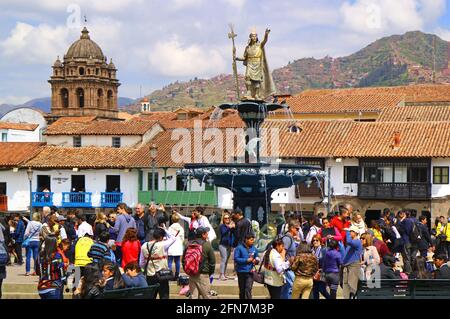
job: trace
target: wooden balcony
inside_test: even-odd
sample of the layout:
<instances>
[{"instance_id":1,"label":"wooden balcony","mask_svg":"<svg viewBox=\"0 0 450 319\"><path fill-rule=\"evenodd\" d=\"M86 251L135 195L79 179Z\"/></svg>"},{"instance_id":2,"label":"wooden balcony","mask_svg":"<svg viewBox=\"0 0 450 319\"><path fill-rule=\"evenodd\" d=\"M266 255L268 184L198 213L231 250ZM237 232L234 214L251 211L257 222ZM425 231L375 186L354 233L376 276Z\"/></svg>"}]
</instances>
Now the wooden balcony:
<instances>
[{"instance_id":1,"label":"wooden balcony","mask_svg":"<svg viewBox=\"0 0 450 319\"><path fill-rule=\"evenodd\" d=\"M4 195L0 195L0 211L5 212L9 211L8 210L8 196Z\"/></svg>"},{"instance_id":2,"label":"wooden balcony","mask_svg":"<svg viewBox=\"0 0 450 319\"><path fill-rule=\"evenodd\" d=\"M358 197L362 199L379 199L410 200L427 200L431 198L431 183L359 183L358 190Z\"/></svg>"}]
</instances>

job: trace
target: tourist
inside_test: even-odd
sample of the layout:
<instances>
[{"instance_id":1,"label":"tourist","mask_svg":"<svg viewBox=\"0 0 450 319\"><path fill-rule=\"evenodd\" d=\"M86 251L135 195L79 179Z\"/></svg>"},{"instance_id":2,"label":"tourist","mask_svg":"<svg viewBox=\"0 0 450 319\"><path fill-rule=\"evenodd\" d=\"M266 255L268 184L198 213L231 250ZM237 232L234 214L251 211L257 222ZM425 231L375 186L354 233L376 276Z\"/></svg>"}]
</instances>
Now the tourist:
<instances>
[{"instance_id":1,"label":"tourist","mask_svg":"<svg viewBox=\"0 0 450 319\"><path fill-rule=\"evenodd\" d=\"M296 256L292 264L291 268L295 274L295 278L293 286L292 295L292 299L309 299L313 286L313 278L319 270L319 263L317 258L311 251L310 245L306 243L301 243L298 248Z\"/></svg>"},{"instance_id":2,"label":"tourist","mask_svg":"<svg viewBox=\"0 0 450 319\"><path fill-rule=\"evenodd\" d=\"M281 299L281 294L282 288L284 284L284 272L289 269L290 265L289 261L285 261L286 259L286 251L284 247L284 244L282 239L278 237L273 241L271 246L265 253L263 261L264 268L264 282L269 292L270 299Z\"/></svg>"},{"instance_id":3,"label":"tourist","mask_svg":"<svg viewBox=\"0 0 450 319\"><path fill-rule=\"evenodd\" d=\"M94 263L86 265L83 275L80 280L79 285L75 291L74 296L81 299L100 299L103 293L104 289L104 284L103 275L100 268L98 264Z\"/></svg>"},{"instance_id":4,"label":"tourist","mask_svg":"<svg viewBox=\"0 0 450 319\"><path fill-rule=\"evenodd\" d=\"M136 224L134 218L128 214L127 209L127 205L123 203L119 203L117 206L117 213L119 214L116 219L113 230L117 235L116 244L116 260L120 265L122 261L122 241L126 231L130 228L136 228Z\"/></svg>"},{"instance_id":5,"label":"tourist","mask_svg":"<svg viewBox=\"0 0 450 319\"><path fill-rule=\"evenodd\" d=\"M376 248L381 260L382 260L383 256L388 255L386 254L391 254L391 252L388 247L384 241L385 240L380 240L375 237L372 237L373 242L373 246Z\"/></svg>"},{"instance_id":6,"label":"tourist","mask_svg":"<svg viewBox=\"0 0 450 319\"><path fill-rule=\"evenodd\" d=\"M448 261L448 257L444 254L439 254L441 255L435 255L433 259L434 259L434 264L436 268L436 269L434 273L434 278L437 279L450 279L450 268L447 262Z\"/></svg>"},{"instance_id":7,"label":"tourist","mask_svg":"<svg viewBox=\"0 0 450 319\"><path fill-rule=\"evenodd\" d=\"M48 236L52 236L57 238L58 243L60 243L61 242L60 229L61 226L59 225L57 216L53 214L51 214L47 216L47 222L43 223L40 232L40 241L45 244L45 240Z\"/></svg>"},{"instance_id":8,"label":"tourist","mask_svg":"<svg viewBox=\"0 0 450 319\"><path fill-rule=\"evenodd\" d=\"M342 241L345 243L346 237L346 233L345 229L349 227L350 227L350 223L348 219L353 210L352 206L348 204L339 207L339 215L333 217L331 221L331 226L336 227L341 234ZM359 227L358 229L358 236L359 234ZM356 226L355 229L357 228Z\"/></svg>"},{"instance_id":9,"label":"tourist","mask_svg":"<svg viewBox=\"0 0 450 319\"><path fill-rule=\"evenodd\" d=\"M23 264L22 245L22 244L24 240L25 229L25 225L22 218L20 214L15 214L14 217L14 221L16 225L13 235L14 241L15 241L14 245L14 249L17 256L17 262L18 266Z\"/></svg>"},{"instance_id":10,"label":"tourist","mask_svg":"<svg viewBox=\"0 0 450 319\"><path fill-rule=\"evenodd\" d=\"M102 234L104 232L108 232L108 229L110 226L107 221L107 217L106 216L103 212L100 212L96 214L96 219L94 223L94 239L97 240L99 239L100 234Z\"/></svg>"},{"instance_id":11,"label":"tourist","mask_svg":"<svg viewBox=\"0 0 450 319\"><path fill-rule=\"evenodd\" d=\"M191 218L184 216L177 212L177 214L181 220L183 220L188 223L189 227L188 240L192 240L195 236L195 232L197 228L201 227L209 229L208 238L209 242L212 242L216 238L216 234L209 221L207 217L203 215L205 210L201 207L196 207L192 213Z\"/></svg>"},{"instance_id":12,"label":"tourist","mask_svg":"<svg viewBox=\"0 0 450 319\"><path fill-rule=\"evenodd\" d=\"M438 251L437 254L445 254L450 257L450 228L448 224L448 220L443 216L440 217L440 222L437 227L436 230L436 235L437 241L436 246Z\"/></svg>"},{"instance_id":13,"label":"tourist","mask_svg":"<svg viewBox=\"0 0 450 319\"><path fill-rule=\"evenodd\" d=\"M320 299L320 294L322 294L326 299L330 299L330 296L327 290L327 286L325 280L325 273L323 272L323 268L325 255L327 251L327 248L322 246L322 240L319 234L313 236L311 243L311 249L313 254L317 259L319 263L319 269L313 278L313 282L312 297L314 299Z\"/></svg>"},{"instance_id":14,"label":"tourist","mask_svg":"<svg viewBox=\"0 0 450 319\"><path fill-rule=\"evenodd\" d=\"M77 217L78 221L77 236L79 238L81 238L85 236L85 234L87 234L92 237L94 236L93 228L92 227L87 221L87 219L85 215L83 214L79 214Z\"/></svg>"},{"instance_id":15,"label":"tourist","mask_svg":"<svg viewBox=\"0 0 450 319\"><path fill-rule=\"evenodd\" d=\"M142 273L140 268L137 262L133 262L128 264L123 268L124 272L122 275L123 281L125 282L126 288L143 288L148 287L148 284L145 277Z\"/></svg>"},{"instance_id":16,"label":"tourist","mask_svg":"<svg viewBox=\"0 0 450 319\"><path fill-rule=\"evenodd\" d=\"M401 253L401 252L403 248L403 242L400 234L397 229L397 228L393 223L392 218L390 219L385 217L384 222L384 226L382 226L384 237L386 244L391 252L395 254L397 253Z\"/></svg>"},{"instance_id":17,"label":"tourist","mask_svg":"<svg viewBox=\"0 0 450 319\"><path fill-rule=\"evenodd\" d=\"M67 213L66 220L63 226L65 229L67 236L67 238L71 241L72 245L73 243L76 239L77 238L75 226L76 222L76 211L74 210L69 210Z\"/></svg>"},{"instance_id":18,"label":"tourist","mask_svg":"<svg viewBox=\"0 0 450 319\"><path fill-rule=\"evenodd\" d=\"M330 240L333 239L337 241L342 241L342 236L338 228L332 225L329 220L328 218L322 218L322 226L318 233L321 236L322 240L322 245L326 246L327 247L329 243Z\"/></svg>"},{"instance_id":19,"label":"tourist","mask_svg":"<svg viewBox=\"0 0 450 319\"><path fill-rule=\"evenodd\" d=\"M371 220L370 224L371 226L368 230L369 233L375 238L382 241L383 240L383 236L381 227L380 226L377 222L376 220Z\"/></svg>"},{"instance_id":20,"label":"tourist","mask_svg":"<svg viewBox=\"0 0 450 319\"><path fill-rule=\"evenodd\" d=\"M382 257L383 262L380 265L380 279L401 279L401 276L399 271L395 269L396 264L396 260L394 256L390 254L388 254Z\"/></svg>"},{"instance_id":21,"label":"tourist","mask_svg":"<svg viewBox=\"0 0 450 319\"><path fill-rule=\"evenodd\" d=\"M137 237L137 232L136 228L128 228L126 231L124 236L122 240L122 256L121 267L124 268L128 263L135 262L139 261L139 255L141 248L140 242Z\"/></svg>"},{"instance_id":22,"label":"tourist","mask_svg":"<svg viewBox=\"0 0 450 319\"><path fill-rule=\"evenodd\" d=\"M60 226L60 235L61 241L68 238L65 227L64 226L67 219L62 215L58 215L57 218L58 223ZM57 243L60 244L60 242Z\"/></svg>"},{"instance_id":23,"label":"tourist","mask_svg":"<svg viewBox=\"0 0 450 319\"><path fill-rule=\"evenodd\" d=\"M371 280L377 273L378 268L381 261L380 257L376 248L373 244L373 236L369 233L363 233L360 238L363 248L362 263L362 267L364 270L365 280Z\"/></svg>"},{"instance_id":24,"label":"tourist","mask_svg":"<svg viewBox=\"0 0 450 319\"><path fill-rule=\"evenodd\" d=\"M188 243L188 245L184 252L182 260L183 268L189 277L189 286L191 294L190 299L199 299L200 296L204 299L210 299L210 277L214 274L216 261L214 252L210 242L208 240L208 235L210 229L202 227L198 227L195 234L196 238ZM201 250L201 259L197 258L200 252Z\"/></svg>"},{"instance_id":25,"label":"tourist","mask_svg":"<svg viewBox=\"0 0 450 319\"><path fill-rule=\"evenodd\" d=\"M309 221L310 225L309 231L306 237L306 240L307 244L311 245L312 239L315 235L319 233L321 225L320 223L320 219L316 216L312 216Z\"/></svg>"},{"instance_id":26,"label":"tourist","mask_svg":"<svg viewBox=\"0 0 450 319\"><path fill-rule=\"evenodd\" d=\"M157 206L154 202L150 203L148 214L145 215L144 218L145 237L145 241L151 241L153 238L153 231L158 228L160 223L164 220L164 221L168 220L168 216L166 214L165 209L163 205Z\"/></svg>"},{"instance_id":27,"label":"tourist","mask_svg":"<svg viewBox=\"0 0 450 319\"><path fill-rule=\"evenodd\" d=\"M232 219L235 224L234 233L234 240L233 247L238 247L236 246L240 243L244 243L244 241L246 237L249 233L253 232L251 221L247 218L243 216L243 212L239 209L235 209L232 214Z\"/></svg>"},{"instance_id":28,"label":"tourist","mask_svg":"<svg viewBox=\"0 0 450 319\"><path fill-rule=\"evenodd\" d=\"M113 254L111 252L108 246L109 238L109 234L106 230L99 235L97 240L93 243L88 252L87 256L92 259L93 264L94 263L98 263L100 264L106 262L112 262L116 260L112 258Z\"/></svg>"},{"instance_id":29,"label":"tourist","mask_svg":"<svg viewBox=\"0 0 450 319\"><path fill-rule=\"evenodd\" d=\"M354 212L353 212L352 216L351 223L352 226L356 226L359 230L359 235L361 235L367 231L367 226L365 223L361 213L358 211Z\"/></svg>"},{"instance_id":30,"label":"tourist","mask_svg":"<svg viewBox=\"0 0 450 319\"><path fill-rule=\"evenodd\" d=\"M108 214L108 222L111 227L108 230L110 235L110 239L115 241L117 238L117 234L114 230L115 223L117 218L117 214L112 209Z\"/></svg>"},{"instance_id":31,"label":"tourist","mask_svg":"<svg viewBox=\"0 0 450 319\"><path fill-rule=\"evenodd\" d=\"M1 218L0 223L0 300L2 297L2 288L3 280L6 279L6 265L9 258L8 257L7 249L6 240L7 235L6 234L8 231L4 224L5 224L3 217L0 217Z\"/></svg>"},{"instance_id":32,"label":"tourist","mask_svg":"<svg viewBox=\"0 0 450 319\"><path fill-rule=\"evenodd\" d=\"M84 269L87 265L92 263L92 258L89 257L88 254L91 248L94 243L91 237L87 232L83 237L79 238L75 245L75 260L74 264L76 267L80 267L81 272L82 276L84 273Z\"/></svg>"},{"instance_id":33,"label":"tourist","mask_svg":"<svg viewBox=\"0 0 450 319\"><path fill-rule=\"evenodd\" d=\"M164 228L158 227L153 232L153 240L142 245L139 264L142 269L143 267L147 282L149 286L159 284L159 288L155 294L155 300L158 294L161 299L169 299L169 282L170 278L161 278L159 275L161 271L168 270L167 253L169 248L177 239L169 233Z\"/></svg>"},{"instance_id":34,"label":"tourist","mask_svg":"<svg viewBox=\"0 0 450 319\"><path fill-rule=\"evenodd\" d=\"M339 245L337 240L333 239L328 239L328 249L323 260L322 267L325 274L325 279L326 285L330 288L329 297L331 299L336 299L338 286L340 281L340 268L342 264L342 257L339 251Z\"/></svg>"},{"instance_id":35,"label":"tourist","mask_svg":"<svg viewBox=\"0 0 450 319\"><path fill-rule=\"evenodd\" d=\"M228 279L226 275L227 266L229 258L232 252L232 247L234 240L233 233L235 225L231 219L231 215L227 212L222 215L222 220L219 229L221 236L220 238L219 249L221 259L220 268L220 275L219 280L223 281Z\"/></svg>"},{"instance_id":36,"label":"tourist","mask_svg":"<svg viewBox=\"0 0 450 319\"><path fill-rule=\"evenodd\" d=\"M172 271L172 264L175 263L175 273L174 280L177 280L180 272L181 264L181 258L183 254L184 246L184 228L180 225L179 220L179 216L176 214L172 214L171 219L172 223L167 231L176 238L176 241L169 247L168 252L168 268Z\"/></svg>"},{"instance_id":37,"label":"tourist","mask_svg":"<svg viewBox=\"0 0 450 319\"><path fill-rule=\"evenodd\" d=\"M135 208L135 213L134 217L136 224L137 233L137 237L139 240L142 245L146 240L145 223L146 216L145 211L145 206L140 203L138 203Z\"/></svg>"},{"instance_id":38,"label":"tourist","mask_svg":"<svg viewBox=\"0 0 450 319\"><path fill-rule=\"evenodd\" d=\"M42 226L41 221L40 223L41 218L39 213L33 213L32 217L32 221L29 222L25 230L24 238L24 242L28 240L28 244L26 246L26 271L25 275L28 276L32 275L36 275L38 259L40 238L39 239L39 234ZM33 273L30 272L31 266L31 256L33 257L34 265L33 269L34 269Z\"/></svg>"},{"instance_id":39,"label":"tourist","mask_svg":"<svg viewBox=\"0 0 450 319\"><path fill-rule=\"evenodd\" d=\"M109 290L124 289L126 286L122 275L120 270L118 266L114 264L109 262L106 262L102 264L102 272L104 284L104 289L105 291Z\"/></svg>"},{"instance_id":40,"label":"tourist","mask_svg":"<svg viewBox=\"0 0 450 319\"><path fill-rule=\"evenodd\" d=\"M408 278L409 279L432 279L432 275L427 269L426 262L426 258L421 256L417 256L414 260L412 267L412 272Z\"/></svg>"},{"instance_id":41,"label":"tourist","mask_svg":"<svg viewBox=\"0 0 450 319\"><path fill-rule=\"evenodd\" d=\"M239 293L239 299L252 299L252 295L253 281L252 271L255 265L259 264L258 252L254 245L255 240L255 236L251 233L246 236L245 242L243 245L242 243L237 246L234 251L234 259L236 266L236 270L238 279Z\"/></svg>"},{"instance_id":42,"label":"tourist","mask_svg":"<svg viewBox=\"0 0 450 319\"><path fill-rule=\"evenodd\" d=\"M43 249L40 253L38 272L39 276L38 291L41 299L63 299L63 278L65 277L64 264L62 257L57 250L57 240L55 236L50 236L50 235L45 238L45 244Z\"/></svg>"},{"instance_id":43,"label":"tourist","mask_svg":"<svg viewBox=\"0 0 450 319\"><path fill-rule=\"evenodd\" d=\"M61 255L64 265L64 268L66 271L70 263L70 261L67 256L67 252L70 250L71 246L71 244L69 240L67 239L63 239L60 244L58 244L57 250L60 255Z\"/></svg>"},{"instance_id":44,"label":"tourist","mask_svg":"<svg viewBox=\"0 0 450 319\"><path fill-rule=\"evenodd\" d=\"M421 234L421 239L419 243L418 244L418 248L421 256L426 258L427 256L428 248L432 245L432 241L430 233L428 229L427 221L427 217L423 215L419 217L419 222L417 225Z\"/></svg>"},{"instance_id":45,"label":"tourist","mask_svg":"<svg viewBox=\"0 0 450 319\"><path fill-rule=\"evenodd\" d=\"M411 239L410 239L413 227L413 222L407 215L405 211L400 211L398 214L397 228L402 238L403 246L401 253L403 262L403 269L405 273L410 274L412 270L411 268L412 260L415 257L413 253L415 250L415 248L411 242Z\"/></svg>"},{"instance_id":46,"label":"tourist","mask_svg":"<svg viewBox=\"0 0 450 319\"><path fill-rule=\"evenodd\" d=\"M301 234L301 229L299 221L297 219L291 218L288 225L287 232L281 236L286 252L285 261L292 261L296 254L297 246L297 242L301 242L302 235ZM292 287L295 277L294 272L290 269L286 269L284 273L285 278L285 282L282 288L281 293L281 299L290 299L292 292Z\"/></svg>"},{"instance_id":47,"label":"tourist","mask_svg":"<svg viewBox=\"0 0 450 319\"><path fill-rule=\"evenodd\" d=\"M343 266L343 293L344 299L353 299L356 295L360 271L360 262L363 251L362 244L358 237L359 232L359 228L352 226L346 230L346 245L344 255L342 262Z\"/></svg>"}]
</instances>

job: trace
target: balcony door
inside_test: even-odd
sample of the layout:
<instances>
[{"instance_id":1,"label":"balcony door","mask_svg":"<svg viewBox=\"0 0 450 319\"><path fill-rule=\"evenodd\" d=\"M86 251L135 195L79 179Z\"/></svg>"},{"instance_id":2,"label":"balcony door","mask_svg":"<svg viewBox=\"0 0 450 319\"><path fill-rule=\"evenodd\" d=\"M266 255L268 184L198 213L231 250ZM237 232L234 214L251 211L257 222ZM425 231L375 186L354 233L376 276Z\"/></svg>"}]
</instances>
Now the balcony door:
<instances>
[{"instance_id":1,"label":"balcony door","mask_svg":"<svg viewBox=\"0 0 450 319\"><path fill-rule=\"evenodd\" d=\"M0 195L7 195L7 184L6 182L2 182L1 184L0 182Z\"/></svg>"},{"instance_id":2,"label":"balcony door","mask_svg":"<svg viewBox=\"0 0 450 319\"><path fill-rule=\"evenodd\" d=\"M42 192L46 189L49 191L51 191L51 180L50 175L37 175L37 190L38 192Z\"/></svg>"},{"instance_id":3,"label":"balcony door","mask_svg":"<svg viewBox=\"0 0 450 319\"><path fill-rule=\"evenodd\" d=\"M71 192L86 192L85 183L85 175L72 175L71 178Z\"/></svg>"},{"instance_id":4,"label":"balcony door","mask_svg":"<svg viewBox=\"0 0 450 319\"><path fill-rule=\"evenodd\" d=\"M107 175L106 178L106 192L120 192L121 189L120 184L120 175Z\"/></svg>"}]
</instances>

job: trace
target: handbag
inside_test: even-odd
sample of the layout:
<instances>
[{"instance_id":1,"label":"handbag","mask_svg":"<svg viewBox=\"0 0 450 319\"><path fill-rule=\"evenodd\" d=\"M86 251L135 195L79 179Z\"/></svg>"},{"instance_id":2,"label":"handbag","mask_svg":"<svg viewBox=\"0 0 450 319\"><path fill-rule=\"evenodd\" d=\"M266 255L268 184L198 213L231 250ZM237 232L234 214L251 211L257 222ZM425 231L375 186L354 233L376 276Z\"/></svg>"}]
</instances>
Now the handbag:
<instances>
[{"instance_id":1,"label":"handbag","mask_svg":"<svg viewBox=\"0 0 450 319\"><path fill-rule=\"evenodd\" d=\"M319 269L316 273L313 278L314 281L321 281L325 282L325 274L323 270Z\"/></svg>"},{"instance_id":2,"label":"handbag","mask_svg":"<svg viewBox=\"0 0 450 319\"><path fill-rule=\"evenodd\" d=\"M168 269L162 269L158 271L156 271L155 275L156 279L160 282L165 281L169 281L173 280L174 276L172 270ZM154 268L156 269L156 267L152 258L151 257L151 253L156 242L154 242L151 247L152 248L148 249L148 242L147 244L147 248L149 253L147 263L145 269L146 270L147 270L149 261L151 260Z\"/></svg>"},{"instance_id":3,"label":"handbag","mask_svg":"<svg viewBox=\"0 0 450 319\"><path fill-rule=\"evenodd\" d=\"M37 233L38 229L36 229L32 234L27 236L27 238L23 241L21 246L24 248L28 248L29 246L29 244L34 235Z\"/></svg>"},{"instance_id":4,"label":"handbag","mask_svg":"<svg viewBox=\"0 0 450 319\"><path fill-rule=\"evenodd\" d=\"M261 268L262 268L263 263L262 261L259 268L256 272L256 267L254 267L255 269L252 273L253 281L258 283L263 284L265 283L264 272L261 272Z\"/></svg>"}]
</instances>

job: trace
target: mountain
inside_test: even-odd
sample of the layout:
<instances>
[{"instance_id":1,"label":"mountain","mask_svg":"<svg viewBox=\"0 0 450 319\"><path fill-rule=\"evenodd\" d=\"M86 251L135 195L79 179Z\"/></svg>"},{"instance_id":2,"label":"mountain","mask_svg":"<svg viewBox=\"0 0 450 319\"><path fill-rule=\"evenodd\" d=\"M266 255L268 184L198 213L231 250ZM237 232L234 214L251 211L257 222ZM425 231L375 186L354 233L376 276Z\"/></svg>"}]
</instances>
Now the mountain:
<instances>
[{"instance_id":1,"label":"mountain","mask_svg":"<svg viewBox=\"0 0 450 319\"><path fill-rule=\"evenodd\" d=\"M15 105L9 104L0 104L0 117L12 110L21 107L31 107L39 109L47 113L50 112L51 104L51 97L46 97L40 98L33 99L22 104ZM135 99L124 97L119 97L118 100L119 108L126 108L130 105L136 103Z\"/></svg>"},{"instance_id":2,"label":"mountain","mask_svg":"<svg viewBox=\"0 0 450 319\"><path fill-rule=\"evenodd\" d=\"M306 89L313 88L332 88L405 85L416 83L433 83L433 67L434 61L436 66L436 82L450 82L450 73L448 69L450 44L435 35L422 33L418 30L401 35L397 35L381 38L355 53L344 57L333 58L328 56L321 59L309 58L304 58L296 60L283 67L274 70L273 75L279 94L296 94ZM186 82L175 82L153 92L146 96L150 101L152 110L167 110L186 105L201 107L205 107L235 100L235 81L232 75L219 75L208 80L196 78ZM140 107L138 100L136 104L128 106L130 111L139 111ZM239 79L241 92L245 90L243 78L240 74ZM433 52L435 45L436 50L435 61Z\"/></svg>"}]
</instances>

